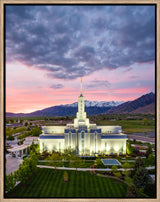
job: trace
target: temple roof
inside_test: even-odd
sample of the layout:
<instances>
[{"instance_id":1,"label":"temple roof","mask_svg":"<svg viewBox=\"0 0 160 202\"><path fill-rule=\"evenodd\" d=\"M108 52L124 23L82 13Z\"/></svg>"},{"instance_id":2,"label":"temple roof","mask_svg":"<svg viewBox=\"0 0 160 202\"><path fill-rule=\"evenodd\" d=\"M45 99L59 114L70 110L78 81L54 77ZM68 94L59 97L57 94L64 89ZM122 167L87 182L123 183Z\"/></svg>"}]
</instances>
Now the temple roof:
<instances>
[{"instance_id":1,"label":"temple roof","mask_svg":"<svg viewBox=\"0 0 160 202\"><path fill-rule=\"evenodd\" d=\"M103 135L102 134L101 139L127 139L127 135L123 134L124 135L116 134L105 134L107 135Z\"/></svg>"}]
</instances>

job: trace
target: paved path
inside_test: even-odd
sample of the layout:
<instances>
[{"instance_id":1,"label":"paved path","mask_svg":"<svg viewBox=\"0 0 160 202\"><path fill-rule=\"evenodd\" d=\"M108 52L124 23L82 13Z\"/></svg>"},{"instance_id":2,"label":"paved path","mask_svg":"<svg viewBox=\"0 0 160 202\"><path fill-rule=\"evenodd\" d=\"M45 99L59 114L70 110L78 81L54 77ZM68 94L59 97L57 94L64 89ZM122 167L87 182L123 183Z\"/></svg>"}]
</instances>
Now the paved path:
<instances>
[{"instance_id":1,"label":"paved path","mask_svg":"<svg viewBox=\"0 0 160 202\"><path fill-rule=\"evenodd\" d=\"M20 159L13 157L12 156L7 154L6 157L6 173L7 175L11 173L12 171L12 173L16 170L18 170L19 166L19 164L21 164L23 160L21 159Z\"/></svg>"},{"instance_id":2,"label":"paved path","mask_svg":"<svg viewBox=\"0 0 160 202\"><path fill-rule=\"evenodd\" d=\"M77 168L62 167L56 167L56 170L57 169L64 170L70 170L85 171L90 171L94 170L95 172L95 170L102 171L112 171L112 169L108 168L101 169L99 168L79 168L75 169ZM37 165L37 167L42 168L46 168L55 169L55 168L51 166ZM146 169L151 170L149 169L153 169L156 167L154 166L150 167L146 167ZM125 169L121 168L116 170L120 171L124 171ZM126 171L131 170L133 170L133 168L129 168L128 170L127 168Z\"/></svg>"}]
</instances>

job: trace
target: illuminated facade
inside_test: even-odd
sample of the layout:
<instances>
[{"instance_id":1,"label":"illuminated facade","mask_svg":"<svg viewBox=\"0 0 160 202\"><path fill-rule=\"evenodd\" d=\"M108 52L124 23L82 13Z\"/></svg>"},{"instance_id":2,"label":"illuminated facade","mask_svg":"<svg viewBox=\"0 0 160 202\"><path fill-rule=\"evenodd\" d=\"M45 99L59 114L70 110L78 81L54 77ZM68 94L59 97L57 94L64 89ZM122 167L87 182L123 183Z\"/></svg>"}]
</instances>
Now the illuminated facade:
<instances>
[{"instance_id":1,"label":"illuminated facade","mask_svg":"<svg viewBox=\"0 0 160 202\"><path fill-rule=\"evenodd\" d=\"M55 150L63 153L64 149L70 148L74 150L76 154L83 155L91 155L103 153L106 154L126 154L126 144L127 136L124 134L122 132L121 126L98 126L95 124L90 124L89 120L86 115L85 108L84 96L82 94L82 79L81 82L81 93L78 99L78 111L74 120L74 124L68 124L65 126L42 126L42 133L39 137L40 147L40 153L46 150L49 151Z\"/></svg>"}]
</instances>

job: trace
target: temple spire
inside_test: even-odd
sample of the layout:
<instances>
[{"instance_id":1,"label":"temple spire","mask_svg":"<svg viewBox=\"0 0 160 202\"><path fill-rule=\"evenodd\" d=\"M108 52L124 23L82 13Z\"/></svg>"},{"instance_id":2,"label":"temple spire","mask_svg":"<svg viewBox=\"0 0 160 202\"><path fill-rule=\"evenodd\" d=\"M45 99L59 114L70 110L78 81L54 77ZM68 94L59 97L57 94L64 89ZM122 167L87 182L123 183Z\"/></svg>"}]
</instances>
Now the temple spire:
<instances>
[{"instance_id":1,"label":"temple spire","mask_svg":"<svg viewBox=\"0 0 160 202\"><path fill-rule=\"evenodd\" d=\"M81 79L81 95L82 93L82 77Z\"/></svg>"}]
</instances>

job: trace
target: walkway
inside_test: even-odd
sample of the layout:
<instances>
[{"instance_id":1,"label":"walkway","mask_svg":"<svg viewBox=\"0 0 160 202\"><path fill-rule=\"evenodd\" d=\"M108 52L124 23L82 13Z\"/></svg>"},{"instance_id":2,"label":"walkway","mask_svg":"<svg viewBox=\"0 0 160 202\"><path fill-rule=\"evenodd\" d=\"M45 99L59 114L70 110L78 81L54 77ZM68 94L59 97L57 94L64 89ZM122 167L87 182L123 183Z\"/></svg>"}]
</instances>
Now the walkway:
<instances>
[{"instance_id":1,"label":"walkway","mask_svg":"<svg viewBox=\"0 0 160 202\"><path fill-rule=\"evenodd\" d=\"M7 154L6 157L6 173L7 175L11 173L12 171L12 173L17 170L18 170L19 166L19 164L21 164L23 160L19 158L15 158L10 155Z\"/></svg>"},{"instance_id":2,"label":"walkway","mask_svg":"<svg viewBox=\"0 0 160 202\"><path fill-rule=\"evenodd\" d=\"M96 171L94 170L103 171L112 171L112 169L108 168L100 169L102 168L76 168L62 167L57 167L56 166L56 169L63 170L70 170L85 171L94 171L92 170ZM46 168L55 169L55 168L55 167L52 166L38 165L37 166L37 167L42 168ZM155 169L155 166L151 166L153 167L146 167L146 169L150 170L151 169ZM125 169L121 168L119 169L116 170L118 171L125 171ZM130 169L126 169L126 171L131 170L133 170L133 168L128 168Z\"/></svg>"}]
</instances>

